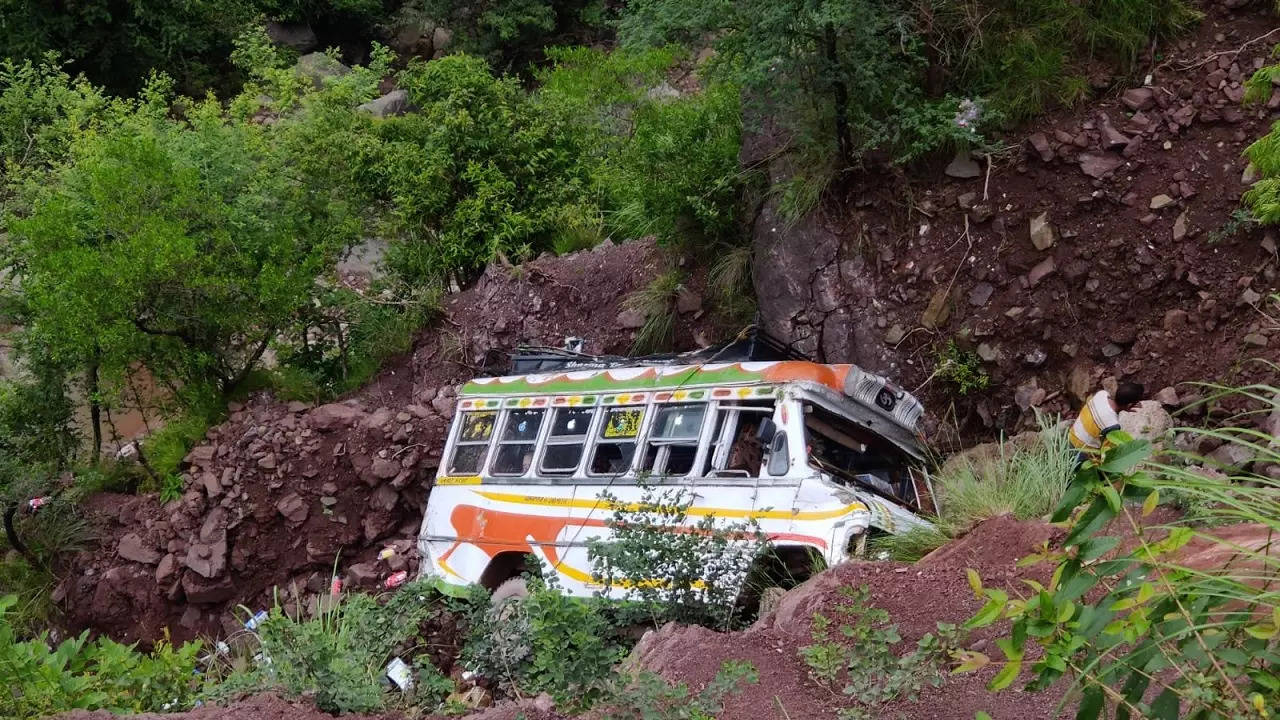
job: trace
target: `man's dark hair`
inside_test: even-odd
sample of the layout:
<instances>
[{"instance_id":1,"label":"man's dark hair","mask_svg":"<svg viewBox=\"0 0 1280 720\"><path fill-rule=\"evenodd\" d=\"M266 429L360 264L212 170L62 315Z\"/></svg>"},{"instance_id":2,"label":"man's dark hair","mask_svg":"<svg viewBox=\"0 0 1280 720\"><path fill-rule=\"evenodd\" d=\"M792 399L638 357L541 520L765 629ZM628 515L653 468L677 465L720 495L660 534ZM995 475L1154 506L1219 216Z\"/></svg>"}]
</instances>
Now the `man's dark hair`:
<instances>
[{"instance_id":1,"label":"man's dark hair","mask_svg":"<svg viewBox=\"0 0 1280 720\"><path fill-rule=\"evenodd\" d=\"M1143 384L1131 382L1119 383L1115 397L1116 404L1120 407L1127 407L1137 403L1144 399L1145 391Z\"/></svg>"}]
</instances>

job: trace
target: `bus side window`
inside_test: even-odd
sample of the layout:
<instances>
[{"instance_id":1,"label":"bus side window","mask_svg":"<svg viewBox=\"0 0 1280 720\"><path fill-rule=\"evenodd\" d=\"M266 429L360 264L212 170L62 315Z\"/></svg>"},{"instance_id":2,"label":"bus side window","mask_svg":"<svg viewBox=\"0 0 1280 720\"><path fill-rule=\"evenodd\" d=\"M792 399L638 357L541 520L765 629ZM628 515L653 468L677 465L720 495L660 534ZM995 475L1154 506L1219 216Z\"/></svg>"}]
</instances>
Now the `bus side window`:
<instances>
[{"instance_id":1,"label":"bus side window","mask_svg":"<svg viewBox=\"0 0 1280 720\"><path fill-rule=\"evenodd\" d=\"M483 469L497 417L497 411L472 411L463 413L460 422L459 432L448 468L448 475L476 475Z\"/></svg>"},{"instance_id":2,"label":"bus side window","mask_svg":"<svg viewBox=\"0 0 1280 720\"><path fill-rule=\"evenodd\" d=\"M630 469L635 452L636 444L644 416L644 406L618 406L604 409L604 418L597 435L588 468L588 474L615 476L627 473Z\"/></svg>"},{"instance_id":3,"label":"bus side window","mask_svg":"<svg viewBox=\"0 0 1280 720\"><path fill-rule=\"evenodd\" d=\"M509 410L501 435L498 439L498 448L493 464L492 471L493 475L520 476L527 472L531 464L545 410L538 409Z\"/></svg>"},{"instance_id":4,"label":"bus side window","mask_svg":"<svg viewBox=\"0 0 1280 720\"><path fill-rule=\"evenodd\" d=\"M729 404L722 403L717 409L717 419L701 474L705 476L713 475L739 477L745 476L754 477L760 473L764 449L757 437L762 419L772 416L775 402L771 399L766 401L745 401Z\"/></svg>"},{"instance_id":5,"label":"bus side window","mask_svg":"<svg viewBox=\"0 0 1280 720\"><path fill-rule=\"evenodd\" d=\"M706 403L690 403L658 406L646 447L642 469L655 475L683 476L691 472L698 449L700 435L706 410Z\"/></svg>"},{"instance_id":6,"label":"bus side window","mask_svg":"<svg viewBox=\"0 0 1280 720\"><path fill-rule=\"evenodd\" d=\"M554 411L551 427L539 468L542 474L563 476L572 475L579 465L594 412L594 408L559 408Z\"/></svg>"}]
</instances>

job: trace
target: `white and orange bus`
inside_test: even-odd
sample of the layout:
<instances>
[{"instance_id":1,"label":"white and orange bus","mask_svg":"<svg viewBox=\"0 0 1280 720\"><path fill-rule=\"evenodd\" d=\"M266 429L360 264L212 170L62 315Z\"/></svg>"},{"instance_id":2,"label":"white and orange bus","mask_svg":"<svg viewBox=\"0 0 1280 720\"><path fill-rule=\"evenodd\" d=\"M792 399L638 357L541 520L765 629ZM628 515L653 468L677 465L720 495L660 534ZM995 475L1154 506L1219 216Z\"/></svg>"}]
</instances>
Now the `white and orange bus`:
<instances>
[{"instance_id":1,"label":"white and orange bus","mask_svg":"<svg viewBox=\"0 0 1280 720\"><path fill-rule=\"evenodd\" d=\"M582 596L607 591L592 574L586 543L593 538L607 539L615 503L636 502L646 485L675 486L687 490L689 523L711 515L729 525L753 520L779 557L820 558L829 566L862 549L869 533L896 533L928 522L919 515L931 496L923 446L916 429L923 408L914 397L856 366L777 361L684 365L642 365L480 378L463 386L419 536L422 573L435 576L445 590L481 585L491 590L519 574L532 554L568 594Z\"/></svg>"}]
</instances>

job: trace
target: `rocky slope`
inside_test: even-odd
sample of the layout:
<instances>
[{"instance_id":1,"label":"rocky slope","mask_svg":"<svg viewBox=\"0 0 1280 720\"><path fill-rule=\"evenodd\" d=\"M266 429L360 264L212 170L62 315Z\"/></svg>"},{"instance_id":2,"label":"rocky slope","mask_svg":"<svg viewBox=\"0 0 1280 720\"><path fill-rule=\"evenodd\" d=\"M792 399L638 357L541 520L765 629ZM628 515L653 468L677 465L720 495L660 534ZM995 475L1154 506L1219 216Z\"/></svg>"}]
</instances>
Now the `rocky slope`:
<instances>
[{"instance_id":1,"label":"rocky slope","mask_svg":"<svg viewBox=\"0 0 1280 720\"><path fill-rule=\"evenodd\" d=\"M1266 296L1278 288L1276 235L1242 226L1231 217L1253 175L1240 153L1279 117L1280 89L1263 106L1241 107L1242 82L1267 61L1280 36L1269 8L1231 1L1204 6L1207 18L1193 34L1157 51L1144 86L1117 85L1101 100L1044 120L1011 137L988 158L959 159L912 183L881 177L856 177L813 212L791 225L779 218L775 199L762 205L753 227L756 288L766 328L826 361L853 361L891 374L911 389L921 387L936 415L949 415L954 401L956 422L972 436L983 428L1009 430L1031 419L1030 407L1065 413L1108 378L1133 377L1155 391L1187 381L1243 378L1265 369L1244 363L1248 358L1280 358L1280 323L1264 315ZM978 353L993 382L990 390L955 402L954 389L930 377L938 363L937 352L951 340ZM775 149L769 137L760 135L743 152L746 163L764 159ZM785 157L769 164L776 179L787 174Z\"/></svg>"},{"instance_id":2,"label":"rocky slope","mask_svg":"<svg viewBox=\"0 0 1280 720\"><path fill-rule=\"evenodd\" d=\"M184 496L163 506L152 496L97 495L88 508L100 545L75 557L54 594L72 628L92 628L123 640L155 641L168 626L176 639L230 634L245 619L236 607L269 608L275 587L289 606L310 607L328 592L334 570L347 588L376 588L398 571L416 571L414 540L454 405L455 387L476 374L479 366L524 343L560 346L566 336L586 336L588 352L626 352L635 336L637 321L622 300L665 269L666 257L649 241L610 245L560 258L543 258L518 268L492 266L474 286L449 298L435 333L426 333L411 355L387 367L365 388L344 401L315 407L278 401L265 393L230 407L229 420L209 431L205 442L187 455ZM700 307L697 282L690 282L677 326L678 342L687 347L713 330L707 313ZM396 552L388 561L375 556L388 546Z\"/></svg>"}]
</instances>

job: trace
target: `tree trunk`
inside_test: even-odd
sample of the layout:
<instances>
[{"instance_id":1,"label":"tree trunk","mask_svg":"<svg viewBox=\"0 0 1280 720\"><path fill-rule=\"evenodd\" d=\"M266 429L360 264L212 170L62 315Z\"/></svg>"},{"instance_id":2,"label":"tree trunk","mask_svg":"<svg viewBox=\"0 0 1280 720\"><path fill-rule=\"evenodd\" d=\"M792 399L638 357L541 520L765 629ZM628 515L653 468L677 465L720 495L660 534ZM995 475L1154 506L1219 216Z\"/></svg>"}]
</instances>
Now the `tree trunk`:
<instances>
[{"instance_id":1,"label":"tree trunk","mask_svg":"<svg viewBox=\"0 0 1280 720\"><path fill-rule=\"evenodd\" d=\"M102 408L99 393L99 363L100 351L95 347L86 370L85 382L88 397L93 440L92 449L92 463L96 465L100 462L102 445Z\"/></svg>"},{"instance_id":2,"label":"tree trunk","mask_svg":"<svg viewBox=\"0 0 1280 720\"><path fill-rule=\"evenodd\" d=\"M824 40L827 71L832 79L832 87L834 106L834 121L839 153L843 165L847 167L852 164L853 154L851 132L848 116L849 99L847 85L838 70L839 64L837 37L834 26L830 22L824 26Z\"/></svg>"}]
</instances>

